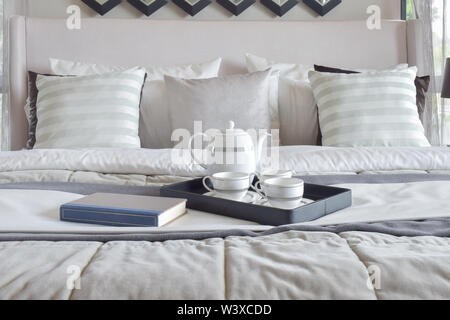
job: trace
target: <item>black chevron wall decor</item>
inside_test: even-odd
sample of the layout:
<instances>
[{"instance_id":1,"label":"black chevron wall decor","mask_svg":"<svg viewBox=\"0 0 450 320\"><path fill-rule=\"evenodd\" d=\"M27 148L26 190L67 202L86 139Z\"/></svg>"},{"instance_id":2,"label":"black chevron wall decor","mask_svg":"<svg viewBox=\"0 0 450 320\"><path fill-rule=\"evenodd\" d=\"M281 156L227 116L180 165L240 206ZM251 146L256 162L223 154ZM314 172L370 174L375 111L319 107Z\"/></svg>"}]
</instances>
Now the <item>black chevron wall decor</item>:
<instances>
[{"instance_id":1,"label":"black chevron wall decor","mask_svg":"<svg viewBox=\"0 0 450 320\"><path fill-rule=\"evenodd\" d=\"M341 0L304 0L304 3L313 10L320 15L323 16L333 9L343 1Z\"/></svg>"},{"instance_id":2,"label":"black chevron wall decor","mask_svg":"<svg viewBox=\"0 0 450 320\"><path fill-rule=\"evenodd\" d=\"M261 0L261 4L262 4L277 15L281 17L299 3L300 0Z\"/></svg>"},{"instance_id":3,"label":"black chevron wall decor","mask_svg":"<svg viewBox=\"0 0 450 320\"><path fill-rule=\"evenodd\" d=\"M255 0L217 0L217 3L224 7L225 8L236 16L240 15L243 12L251 6L257 1Z\"/></svg>"},{"instance_id":4,"label":"black chevron wall decor","mask_svg":"<svg viewBox=\"0 0 450 320\"><path fill-rule=\"evenodd\" d=\"M280 17L284 15L298 4L302 0L260 0L261 4ZM126 0L130 4L145 15L149 16L167 4L169 0ZM183 10L189 15L194 16L211 4L214 0L172 0L172 2ZM323 16L340 4L343 0L303 0L304 4L313 10L318 14ZM217 0L218 4L225 8L235 16L239 15L254 4L257 0ZM88 6L99 14L104 15L120 4L123 0L81 0Z\"/></svg>"},{"instance_id":5,"label":"black chevron wall decor","mask_svg":"<svg viewBox=\"0 0 450 320\"><path fill-rule=\"evenodd\" d=\"M187 13L192 16L194 16L205 8L212 3L212 0L173 0L173 3L180 7L182 9Z\"/></svg>"},{"instance_id":6,"label":"black chevron wall decor","mask_svg":"<svg viewBox=\"0 0 450 320\"><path fill-rule=\"evenodd\" d=\"M167 4L169 2L166 0L128 0L129 3L137 9L147 16L149 16Z\"/></svg>"},{"instance_id":7,"label":"black chevron wall decor","mask_svg":"<svg viewBox=\"0 0 450 320\"><path fill-rule=\"evenodd\" d=\"M102 16L118 5L123 1L121 0L82 0L85 4Z\"/></svg>"}]
</instances>

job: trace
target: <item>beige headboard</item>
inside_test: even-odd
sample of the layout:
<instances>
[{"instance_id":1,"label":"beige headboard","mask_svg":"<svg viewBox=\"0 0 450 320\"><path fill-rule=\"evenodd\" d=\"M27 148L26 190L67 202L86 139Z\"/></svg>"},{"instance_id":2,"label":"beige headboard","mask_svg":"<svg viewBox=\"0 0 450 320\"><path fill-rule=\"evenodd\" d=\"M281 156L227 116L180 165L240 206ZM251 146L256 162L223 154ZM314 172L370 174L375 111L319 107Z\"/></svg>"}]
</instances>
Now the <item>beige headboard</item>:
<instances>
[{"instance_id":1,"label":"beige headboard","mask_svg":"<svg viewBox=\"0 0 450 320\"><path fill-rule=\"evenodd\" d=\"M381 30L371 31L367 29L365 21L336 21L298 22L274 20L261 22L251 21L167 21L143 19L83 19L81 30L68 30L64 19L49 19L13 17L10 22L10 88L11 92L10 127L10 143L12 151L25 147L27 124L23 108L27 95L27 70L49 73L48 57L114 65L133 66L138 65L147 66L168 65L201 62L220 56L224 59L222 74L245 72L244 54L248 52L282 62L294 62L306 64L323 64L353 68L384 68L408 61L407 28L405 21L383 21Z\"/></svg>"}]
</instances>

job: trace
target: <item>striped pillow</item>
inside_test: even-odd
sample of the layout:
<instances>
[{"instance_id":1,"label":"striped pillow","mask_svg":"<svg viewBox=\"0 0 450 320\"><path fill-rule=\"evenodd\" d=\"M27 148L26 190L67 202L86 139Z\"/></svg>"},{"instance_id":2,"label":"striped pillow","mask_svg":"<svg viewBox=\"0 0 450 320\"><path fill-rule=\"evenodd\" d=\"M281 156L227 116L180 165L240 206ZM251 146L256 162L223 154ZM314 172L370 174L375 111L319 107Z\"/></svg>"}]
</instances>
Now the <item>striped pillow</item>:
<instances>
[{"instance_id":1,"label":"striped pillow","mask_svg":"<svg viewBox=\"0 0 450 320\"><path fill-rule=\"evenodd\" d=\"M414 82L418 68L412 67L404 70L393 70L355 74L340 74L322 73L314 71L309 71L309 77L315 98L318 104L319 112L319 122L323 137L322 141L324 146L335 146L339 147L352 146L431 146L424 134L424 129L418 115L416 103L416 88Z\"/></svg>"},{"instance_id":2,"label":"striped pillow","mask_svg":"<svg viewBox=\"0 0 450 320\"><path fill-rule=\"evenodd\" d=\"M59 77L38 75L36 85L38 89L36 141L34 148L40 149L45 148L86 148L95 147L140 148L140 140L138 135L139 123L139 108L142 90L146 73L144 69L134 68L125 71L96 75L72 77Z\"/></svg>"}]
</instances>

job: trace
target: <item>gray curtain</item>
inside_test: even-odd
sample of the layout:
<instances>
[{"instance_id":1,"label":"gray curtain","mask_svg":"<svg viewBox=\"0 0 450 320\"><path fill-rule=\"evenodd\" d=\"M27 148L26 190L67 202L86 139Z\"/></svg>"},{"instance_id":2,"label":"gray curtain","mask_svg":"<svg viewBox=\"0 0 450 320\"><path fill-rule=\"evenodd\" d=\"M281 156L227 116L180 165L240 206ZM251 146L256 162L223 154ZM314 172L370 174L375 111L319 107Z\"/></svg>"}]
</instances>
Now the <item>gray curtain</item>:
<instances>
[{"instance_id":1,"label":"gray curtain","mask_svg":"<svg viewBox=\"0 0 450 320\"><path fill-rule=\"evenodd\" d=\"M440 97L441 84L442 78L435 75L443 75L444 62L447 55L446 49L447 37L447 18L446 14L447 0L413 0L416 18L421 20L423 35L422 34L424 53L424 66L425 72L431 76L431 82L427 97L427 103L424 115L424 124L427 137L433 145L444 145L449 143L448 138L448 124L446 121L447 113L446 115L445 102ZM436 70L436 66L439 66L441 70ZM443 61L435 61L435 59L440 59ZM442 39L438 38L442 33ZM438 41L439 46L435 45Z\"/></svg>"},{"instance_id":2,"label":"gray curtain","mask_svg":"<svg viewBox=\"0 0 450 320\"><path fill-rule=\"evenodd\" d=\"M2 94L2 107L1 111L2 115L1 132L1 150L10 150L9 121L9 112L10 108L9 99L9 34L8 21L10 16L17 15L27 15L27 0L0 0L3 6L3 22L0 26L3 32L3 61Z\"/></svg>"}]
</instances>

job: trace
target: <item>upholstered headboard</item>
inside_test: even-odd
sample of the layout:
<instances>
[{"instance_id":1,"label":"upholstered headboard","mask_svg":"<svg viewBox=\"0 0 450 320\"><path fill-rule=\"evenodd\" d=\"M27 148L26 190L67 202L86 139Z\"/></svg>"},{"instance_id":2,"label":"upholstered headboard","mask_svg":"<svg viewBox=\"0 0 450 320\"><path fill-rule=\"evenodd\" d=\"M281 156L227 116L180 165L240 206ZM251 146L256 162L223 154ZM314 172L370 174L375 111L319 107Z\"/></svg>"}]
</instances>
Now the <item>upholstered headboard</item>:
<instances>
[{"instance_id":1,"label":"upholstered headboard","mask_svg":"<svg viewBox=\"0 0 450 320\"><path fill-rule=\"evenodd\" d=\"M224 59L222 74L245 72L244 54L248 52L282 62L313 63L354 68L384 68L408 61L408 49L413 51L411 43L407 46L407 24L403 21L383 21L381 30L369 31L365 21L303 22L281 21L277 20L261 22L251 21L167 21L143 19L84 19L80 30L68 30L64 19L49 19L13 17L10 23L10 103L10 143L12 151L25 147L27 124L23 107L27 96L27 70L47 73L49 70L48 57L112 65L135 66L169 65L201 62L220 56Z\"/></svg>"}]
</instances>

